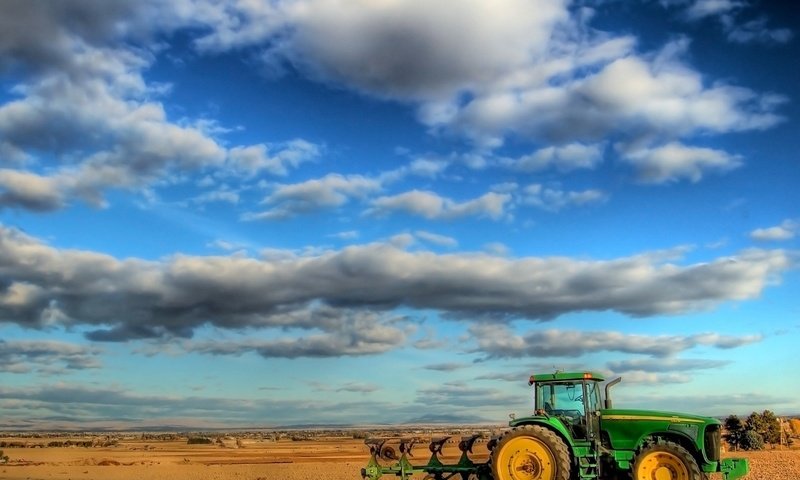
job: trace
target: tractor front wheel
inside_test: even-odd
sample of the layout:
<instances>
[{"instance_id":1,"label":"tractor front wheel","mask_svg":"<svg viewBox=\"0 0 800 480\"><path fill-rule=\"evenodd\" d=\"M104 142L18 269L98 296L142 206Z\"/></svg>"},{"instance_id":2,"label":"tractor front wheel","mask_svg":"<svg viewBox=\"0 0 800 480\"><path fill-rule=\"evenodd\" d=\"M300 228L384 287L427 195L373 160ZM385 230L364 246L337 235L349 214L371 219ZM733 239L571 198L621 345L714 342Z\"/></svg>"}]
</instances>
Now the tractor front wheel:
<instances>
[{"instance_id":1,"label":"tractor front wheel","mask_svg":"<svg viewBox=\"0 0 800 480\"><path fill-rule=\"evenodd\" d=\"M493 450L491 458L491 467L494 480L570 480L570 455L564 441L552 431L544 427L536 425L529 425L515 428L502 436Z\"/></svg>"},{"instance_id":2,"label":"tractor front wheel","mask_svg":"<svg viewBox=\"0 0 800 480\"><path fill-rule=\"evenodd\" d=\"M647 443L638 450L634 460L632 474L633 480L704 480L708 478L701 472L695 459L685 448L674 442L659 439Z\"/></svg>"}]
</instances>

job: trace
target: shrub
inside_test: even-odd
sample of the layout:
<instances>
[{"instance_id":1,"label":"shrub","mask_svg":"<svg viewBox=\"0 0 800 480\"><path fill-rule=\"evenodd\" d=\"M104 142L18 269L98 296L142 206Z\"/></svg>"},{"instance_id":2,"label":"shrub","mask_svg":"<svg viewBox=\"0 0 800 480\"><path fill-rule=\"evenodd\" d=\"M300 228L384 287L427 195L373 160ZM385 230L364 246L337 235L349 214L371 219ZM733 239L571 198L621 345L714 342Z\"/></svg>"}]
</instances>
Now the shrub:
<instances>
[{"instance_id":1,"label":"shrub","mask_svg":"<svg viewBox=\"0 0 800 480\"><path fill-rule=\"evenodd\" d=\"M764 447L764 440L762 436L758 433L752 430L746 430L742 437L740 445L742 449L747 450L762 450Z\"/></svg>"},{"instance_id":2,"label":"shrub","mask_svg":"<svg viewBox=\"0 0 800 480\"><path fill-rule=\"evenodd\" d=\"M189 437L187 443L188 444L211 444L213 443L211 439L206 437Z\"/></svg>"}]
</instances>

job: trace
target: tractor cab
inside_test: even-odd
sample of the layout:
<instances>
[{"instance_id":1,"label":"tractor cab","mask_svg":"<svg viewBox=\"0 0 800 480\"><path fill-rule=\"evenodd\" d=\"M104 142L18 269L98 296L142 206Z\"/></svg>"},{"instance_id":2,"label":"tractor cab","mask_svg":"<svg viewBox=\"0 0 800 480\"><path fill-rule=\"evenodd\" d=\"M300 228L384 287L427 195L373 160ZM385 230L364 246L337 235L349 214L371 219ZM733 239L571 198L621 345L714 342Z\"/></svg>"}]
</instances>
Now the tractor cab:
<instances>
[{"instance_id":1,"label":"tractor cab","mask_svg":"<svg viewBox=\"0 0 800 480\"><path fill-rule=\"evenodd\" d=\"M532 375L528 383L534 387L534 402L536 415L558 418L569 431L572 437L577 440L589 440L595 438L599 433L599 412L601 408L601 393L600 384L605 380L601 375L591 372L583 373L560 373Z\"/></svg>"}]
</instances>

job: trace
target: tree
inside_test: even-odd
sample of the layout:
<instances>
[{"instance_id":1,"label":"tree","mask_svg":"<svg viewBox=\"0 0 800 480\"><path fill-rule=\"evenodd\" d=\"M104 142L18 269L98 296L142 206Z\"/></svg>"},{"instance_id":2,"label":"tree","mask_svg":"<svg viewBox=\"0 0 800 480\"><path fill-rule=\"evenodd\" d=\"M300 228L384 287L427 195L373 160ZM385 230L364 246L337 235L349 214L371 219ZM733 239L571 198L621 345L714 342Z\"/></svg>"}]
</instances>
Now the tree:
<instances>
[{"instance_id":1,"label":"tree","mask_svg":"<svg viewBox=\"0 0 800 480\"><path fill-rule=\"evenodd\" d=\"M776 415L771 410L765 410L761 413L753 412L748 418L746 422L746 428L759 434L765 443L775 444L780 443L781 435L781 429L780 422Z\"/></svg>"},{"instance_id":2,"label":"tree","mask_svg":"<svg viewBox=\"0 0 800 480\"><path fill-rule=\"evenodd\" d=\"M734 449L742 448L742 440L745 433L745 425L739 417L735 415L731 415L725 419L724 426L727 433L724 436L725 441Z\"/></svg>"}]
</instances>

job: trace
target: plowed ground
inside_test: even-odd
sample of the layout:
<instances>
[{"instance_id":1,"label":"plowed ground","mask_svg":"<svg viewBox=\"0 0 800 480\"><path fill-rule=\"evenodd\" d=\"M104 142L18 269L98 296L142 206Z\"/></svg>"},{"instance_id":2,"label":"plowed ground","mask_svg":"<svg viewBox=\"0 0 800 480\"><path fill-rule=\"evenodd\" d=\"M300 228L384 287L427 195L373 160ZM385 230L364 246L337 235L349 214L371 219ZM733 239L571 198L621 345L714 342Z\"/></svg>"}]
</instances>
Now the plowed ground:
<instances>
[{"instance_id":1,"label":"plowed ground","mask_svg":"<svg viewBox=\"0 0 800 480\"><path fill-rule=\"evenodd\" d=\"M9 457L9 463L0 466L0 478L6 480L273 480L360 480L360 470L366 463L368 452L362 441L338 438L307 441L282 441L276 442L249 440L243 441L242 448L224 447L216 445L187 445L185 441L163 442L121 441L118 446L98 448L65 447L39 448L4 448L4 454ZM751 472L745 480L800 480L800 450L767 450L758 452L732 452L724 455L745 457L750 460ZM424 463L427 459L425 446L419 446L414 452L418 454L415 462ZM721 476L715 475L712 480L721 480Z\"/></svg>"}]
</instances>

